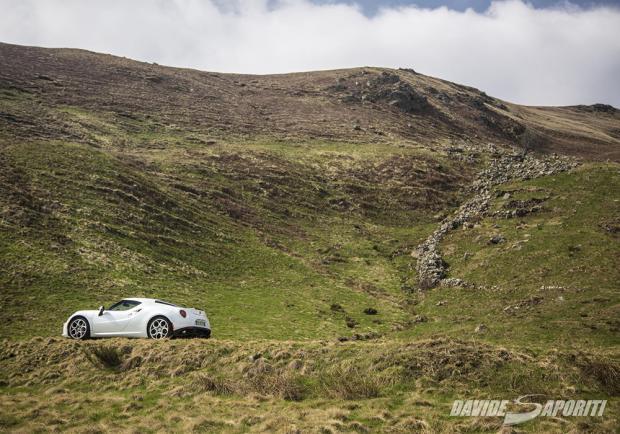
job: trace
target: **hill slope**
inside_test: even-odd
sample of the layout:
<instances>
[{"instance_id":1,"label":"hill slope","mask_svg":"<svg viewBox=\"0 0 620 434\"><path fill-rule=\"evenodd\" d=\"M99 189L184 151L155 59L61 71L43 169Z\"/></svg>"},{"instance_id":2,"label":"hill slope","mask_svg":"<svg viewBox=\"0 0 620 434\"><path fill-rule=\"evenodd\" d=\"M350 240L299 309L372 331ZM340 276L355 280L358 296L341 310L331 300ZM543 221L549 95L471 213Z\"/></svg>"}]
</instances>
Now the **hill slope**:
<instances>
[{"instance_id":1,"label":"hill slope","mask_svg":"<svg viewBox=\"0 0 620 434\"><path fill-rule=\"evenodd\" d=\"M107 390L105 410L85 413L71 426L72 400L38 404L41 416L28 420L19 394L30 388L40 395L86 390L88 378L120 378L124 386L144 397L143 413L149 413L169 399L190 414L182 421L187 429L238 432L257 430L287 431L292 424L309 428L334 412L346 412L346 430L497 430L497 421L476 425L441 418L449 401L472 385L480 395L495 397L507 393L618 395L617 343L620 269L617 217L620 213L620 113L604 105L555 108L524 107L497 100L477 90L404 70L370 68L265 76L222 74L163 67L79 50L37 48L0 44L0 313L2 345L0 388L14 415L0 414L0 426L23 431L37 428L44 417L60 413L58 426L80 430L95 421L101 429L116 429L113 420L124 392ZM215 331L208 358L202 343L171 342L162 348L187 352L196 346L201 356L232 366L260 352L268 359L257 375L268 383L279 372L304 402L293 405L279 391L263 387L243 372L211 371L189 357L171 381L135 382L142 374L173 369L153 356L157 344L112 342L127 369L109 371L93 365L81 354L91 346L39 338L58 335L64 318L77 309L109 304L126 295L161 297L207 309ZM208 399L216 407L257 405L261 422L250 423L236 411L223 411L203 425L180 400L185 396ZM351 377L377 367L377 384L353 384L350 398L320 381L343 370ZM422 369L411 352L419 341L449 358L451 373ZM497 363L497 382L477 371L486 356L465 351L473 345ZM52 368L32 371L27 348L48 354ZM544 363L564 368L579 359L575 372L546 381ZM611 419L586 421L593 429L610 430L617 418L617 406L610 405ZM308 371L280 367L294 351ZM561 431L566 427L548 421L532 427ZM304 411L325 407L310 421L301 422ZM173 429L173 418L157 420L156 429ZM407 418L410 407L420 400L419 419ZM380 346L371 362L359 363L376 344ZM431 286L426 280L428 270L440 273ZM394 416L374 416L388 405ZM249 392L259 394L255 401L239 397ZM284 422L278 418L282 410L293 411ZM362 402L360 411L351 408L350 399ZM143 367L129 364L138 353ZM66 357L79 352L74 366ZM329 343L326 356L316 355Z\"/></svg>"},{"instance_id":2,"label":"hill slope","mask_svg":"<svg viewBox=\"0 0 620 434\"><path fill-rule=\"evenodd\" d=\"M130 145L140 146L140 138L147 139L149 134L173 135L176 139L242 138L314 139L380 143L392 142L421 143L429 146L450 145L452 141L514 143L527 127L535 131L544 139L537 145L544 150L555 151L597 159L620 159L619 111L606 105L548 108L519 106L495 99L476 89L425 76L410 70L393 70L370 68L260 76L213 73L166 67L80 50L39 48L0 44L0 78L4 95L20 103L4 108L0 128L30 137L70 138L93 144L107 144L103 137L110 129L128 136ZM64 107L81 108L82 113L58 111Z\"/></svg>"}]
</instances>

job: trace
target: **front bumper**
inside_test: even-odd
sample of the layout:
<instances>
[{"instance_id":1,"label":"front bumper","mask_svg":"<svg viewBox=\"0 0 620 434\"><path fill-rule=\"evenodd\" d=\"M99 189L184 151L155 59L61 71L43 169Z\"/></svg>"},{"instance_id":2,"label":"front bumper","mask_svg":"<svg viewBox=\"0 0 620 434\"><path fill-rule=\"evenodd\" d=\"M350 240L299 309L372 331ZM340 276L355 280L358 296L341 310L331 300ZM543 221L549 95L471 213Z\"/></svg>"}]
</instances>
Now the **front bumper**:
<instances>
[{"instance_id":1,"label":"front bumper","mask_svg":"<svg viewBox=\"0 0 620 434\"><path fill-rule=\"evenodd\" d=\"M187 326L189 327L184 327L174 330L173 335L175 337L180 337L178 338L187 337L196 337L209 338L211 335L211 330L208 328L196 326Z\"/></svg>"}]
</instances>

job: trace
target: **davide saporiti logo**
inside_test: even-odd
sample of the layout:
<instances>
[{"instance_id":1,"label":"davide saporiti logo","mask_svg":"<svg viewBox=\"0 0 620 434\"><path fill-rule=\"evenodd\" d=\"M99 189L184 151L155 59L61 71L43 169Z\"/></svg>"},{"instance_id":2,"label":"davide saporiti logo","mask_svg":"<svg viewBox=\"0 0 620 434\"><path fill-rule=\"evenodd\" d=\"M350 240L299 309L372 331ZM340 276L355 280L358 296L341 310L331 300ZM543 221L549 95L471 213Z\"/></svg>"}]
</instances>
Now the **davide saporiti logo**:
<instances>
[{"instance_id":1,"label":"davide saporiti logo","mask_svg":"<svg viewBox=\"0 0 620 434\"><path fill-rule=\"evenodd\" d=\"M450 416L455 417L504 417L503 425L509 426L524 423L539 417L575 417L586 416L603 417L607 401L602 399L590 400L573 399L565 400L559 399L547 400L543 402L532 402L532 398L539 395L525 395L513 400L491 400L487 399L475 400L455 400L452 405ZM513 407L522 407L523 411L518 411Z\"/></svg>"}]
</instances>

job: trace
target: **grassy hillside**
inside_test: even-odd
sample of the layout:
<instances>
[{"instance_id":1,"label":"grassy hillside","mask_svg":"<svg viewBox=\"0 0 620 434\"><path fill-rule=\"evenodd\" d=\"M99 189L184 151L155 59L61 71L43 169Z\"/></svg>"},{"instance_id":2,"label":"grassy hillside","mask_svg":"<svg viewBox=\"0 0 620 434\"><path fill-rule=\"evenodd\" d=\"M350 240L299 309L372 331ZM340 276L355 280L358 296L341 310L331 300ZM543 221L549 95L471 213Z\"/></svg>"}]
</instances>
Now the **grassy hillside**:
<instances>
[{"instance_id":1,"label":"grassy hillside","mask_svg":"<svg viewBox=\"0 0 620 434\"><path fill-rule=\"evenodd\" d=\"M620 259L620 245L618 235L618 217L620 210L620 166L614 165L588 165L573 172L497 186L490 212L502 215L488 216L475 223L451 233L442 244L445 259L449 266L449 276L465 280L470 287L444 287L419 295L417 311L429 317L426 333L436 333L454 336L470 335L478 325L483 324L488 329L479 335L487 341L533 348L618 348ZM519 217L505 218L503 213L510 212L533 203L541 209ZM490 242L497 235L503 240L497 244ZM406 333L417 337L418 331Z\"/></svg>"},{"instance_id":2,"label":"grassy hillside","mask_svg":"<svg viewBox=\"0 0 620 434\"><path fill-rule=\"evenodd\" d=\"M207 308L222 337L247 338L291 338L332 337L349 332L347 317L360 324L356 329L386 331L392 322L404 319L402 288L412 284L409 252L433 225L428 215L459 200L458 187L468 175L454 163L415 149L378 149L372 146L349 146L325 143L304 144L291 148L276 144L214 145L205 149L193 146L154 151L126 151L94 149L80 144L54 141L7 145L2 151L2 208L3 212L2 251L2 319L12 325L2 330L3 336L57 335L58 320L80 307L97 307L129 294L162 297ZM381 312L377 319L362 313L370 306Z\"/></svg>"},{"instance_id":3,"label":"grassy hillside","mask_svg":"<svg viewBox=\"0 0 620 434\"><path fill-rule=\"evenodd\" d=\"M513 399L524 394L541 394L541 399L610 399L605 418L542 419L520 426L518 432L611 432L618 426L620 246L618 236L620 208L619 111L604 105L557 108L523 107L499 101L477 90L403 70L371 68L273 76L247 76L174 69L76 50L49 50L0 44L0 322L0 431L151 432L498 432L502 418L458 419L447 417L452 399ZM75 310L107 305L127 296L157 297L205 309L213 326L213 340L156 342L125 340L73 342L58 338L63 321ZM476 192L477 180L499 155L520 146L525 130L537 137L533 159L553 151L585 157L575 170L493 185L488 211L451 229L438 245L448 277L437 288L427 289L416 274L416 248Z\"/></svg>"}]
</instances>

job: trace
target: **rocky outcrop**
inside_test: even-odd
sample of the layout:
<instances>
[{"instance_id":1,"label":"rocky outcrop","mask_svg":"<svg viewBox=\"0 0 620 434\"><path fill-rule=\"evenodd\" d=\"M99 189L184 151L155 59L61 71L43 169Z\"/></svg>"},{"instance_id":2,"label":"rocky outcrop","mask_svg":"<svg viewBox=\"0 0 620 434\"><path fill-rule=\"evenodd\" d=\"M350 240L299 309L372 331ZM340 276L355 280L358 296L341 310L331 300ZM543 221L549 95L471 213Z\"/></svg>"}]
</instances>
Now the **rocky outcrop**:
<instances>
[{"instance_id":1,"label":"rocky outcrop","mask_svg":"<svg viewBox=\"0 0 620 434\"><path fill-rule=\"evenodd\" d=\"M410 84L402 79L398 74L390 72L384 71L378 74L372 74L364 73L360 75L356 75L341 79L336 83L326 88L328 92L339 94L341 101L348 103L356 103L369 102L388 105L408 114L424 113L432 109L432 107L425 96L420 93Z\"/></svg>"},{"instance_id":2,"label":"rocky outcrop","mask_svg":"<svg viewBox=\"0 0 620 434\"><path fill-rule=\"evenodd\" d=\"M589 112L594 112L614 114L619 110L614 107L607 104L596 103L592 105L582 105L576 106L580 111Z\"/></svg>"},{"instance_id":3,"label":"rocky outcrop","mask_svg":"<svg viewBox=\"0 0 620 434\"><path fill-rule=\"evenodd\" d=\"M398 76L394 74L382 74L369 85L369 92L363 97L367 100L373 102L383 102L404 112L409 113L416 113L423 112L431 108L426 97L415 91L413 87L409 84L400 80ZM395 77L396 81L390 77Z\"/></svg>"},{"instance_id":4,"label":"rocky outcrop","mask_svg":"<svg viewBox=\"0 0 620 434\"><path fill-rule=\"evenodd\" d=\"M447 269L446 264L442 258L439 246L440 242L450 231L459 227L465 223L479 219L487 213L492 195L492 188L496 185L516 180L525 180L569 170L577 165L576 160L555 155L543 157L536 157L529 154L525 155L490 146L493 157L486 169L481 172L471 186L472 197L468 200L452 215L443 219L439 226L417 249L415 254L417 258L416 269L421 290L429 289L436 286L445 278ZM449 286L460 286L460 279L450 279Z\"/></svg>"}]
</instances>

